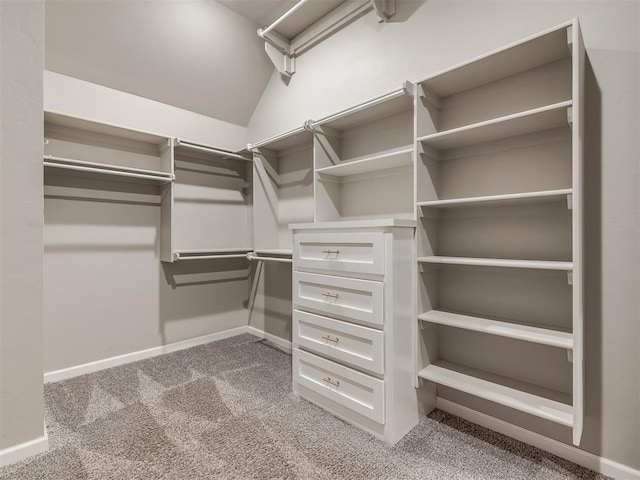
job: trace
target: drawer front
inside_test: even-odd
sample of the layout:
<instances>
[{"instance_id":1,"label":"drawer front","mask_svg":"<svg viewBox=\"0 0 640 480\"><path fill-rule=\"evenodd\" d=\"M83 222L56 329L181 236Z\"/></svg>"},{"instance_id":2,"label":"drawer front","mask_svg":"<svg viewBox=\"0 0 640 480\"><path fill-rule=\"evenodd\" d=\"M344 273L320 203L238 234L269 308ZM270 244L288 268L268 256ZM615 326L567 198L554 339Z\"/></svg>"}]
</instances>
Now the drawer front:
<instances>
[{"instance_id":1,"label":"drawer front","mask_svg":"<svg viewBox=\"0 0 640 480\"><path fill-rule=\"evenodd\" d=\"M381 424L385 423L384 398L384 382L364 374L322 358L294 348L293 355L293 377L294 381L336 402Z\"/></svg>"},{"instance_id":2,"label":"drawer front","mask_svg":"<svg viewBox=\"0 0 640 480\"><path fill-rule=\"evenodd\" d=\"M380 374L384 374L383 332L369 328L305 312L294 310L293 315L293 336L294 344L324 355L339 362Z\"/></svg>"},{"instance_id":3,"label":"drawer front","mask_svg":"<svg viewBox=\"0 0 640 480\"><path fill-rule=\"evenodd\" d=\"M304 309L310 309L320 313L341 317L350 320L354 320L380 327L383 323L384 312L383 307L383 283L357 279L315 274L295 271L293 275L293 303Z\"/></svg>"},{"instance_id":4,"label":"drawer front","mask_svg":"<svg viewBox=\"0 0 640 480\"><path fill-rule=\"evenodd\" d=\"M385 261L384 234L380 232L368 232L366 233L330 233L308 234L294 234L293 260L295 268L303 270L310 269L338 273L359 273L381 275L385 274Z\"/></svg>"}]
</instances>

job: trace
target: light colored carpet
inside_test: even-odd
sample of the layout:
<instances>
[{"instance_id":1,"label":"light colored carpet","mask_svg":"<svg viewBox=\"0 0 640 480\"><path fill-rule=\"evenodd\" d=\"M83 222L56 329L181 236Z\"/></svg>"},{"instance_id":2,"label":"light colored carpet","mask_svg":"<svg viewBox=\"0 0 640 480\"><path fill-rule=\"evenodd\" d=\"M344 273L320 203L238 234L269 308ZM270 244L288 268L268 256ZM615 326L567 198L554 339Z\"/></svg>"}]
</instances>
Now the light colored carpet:
<instances>
[{"instance_id":1,"label":"light colored carpet","mask_svg":"<svg viewBox=\"0 0 640 480\"><path fill-rule=\"evenodd\" d=\"M294 397L291 391L291 356L250 334L237 337L68 380L46 385L45 390L50 451L0 470L0 478L21 480L112 479L186 480L209 479L438 479L600 479L604 477L546 453L439 411L434 412L393 448L346 424L307 402Z\"/></svg>"}]
</instances>

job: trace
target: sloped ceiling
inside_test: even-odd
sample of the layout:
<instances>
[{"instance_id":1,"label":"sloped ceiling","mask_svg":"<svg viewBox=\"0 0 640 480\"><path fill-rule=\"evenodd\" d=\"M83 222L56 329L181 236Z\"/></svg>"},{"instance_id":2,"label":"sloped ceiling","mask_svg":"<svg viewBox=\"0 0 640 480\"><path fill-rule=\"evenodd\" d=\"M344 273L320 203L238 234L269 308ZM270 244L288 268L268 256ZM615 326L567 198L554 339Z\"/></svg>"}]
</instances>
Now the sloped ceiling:
<instances>
[{"instance_id":1,"label":"sloped ceiling","mask_svg":"<svg viewBox=\"0 0 640 480\"><path fill-rule=\"evenodd\" d=\"M213 0L46 0L45 68L49 70L189 110L240 125L247 124L273 70L273 66L265 55L263 43L256 35L257 23Z\"/></svg>"}]
</instances>

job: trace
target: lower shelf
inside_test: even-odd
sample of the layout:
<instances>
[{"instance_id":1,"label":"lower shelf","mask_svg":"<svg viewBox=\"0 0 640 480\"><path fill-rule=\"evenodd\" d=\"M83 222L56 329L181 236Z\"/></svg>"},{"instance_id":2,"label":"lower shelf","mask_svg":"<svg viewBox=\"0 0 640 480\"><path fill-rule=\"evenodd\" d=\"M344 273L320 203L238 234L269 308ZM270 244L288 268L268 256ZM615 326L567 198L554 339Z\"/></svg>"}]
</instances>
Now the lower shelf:
<instances>
[{"instance_id":1,"label":"lower shelf","mask_svg":"<svg viewBox=\"0 0 640 480\"><path fill-rule=\"evenodd\" d=\"M481 378L489 374L477 371L475 376L472 369L466 369L464 374L455 366L445 361L430 365L418 372L419 377L499 404L555 422L573 428L573 410L571 405L542 396L531 393ZM491 376L497 380L505 377Z\"/></svg>"}]
</instances>

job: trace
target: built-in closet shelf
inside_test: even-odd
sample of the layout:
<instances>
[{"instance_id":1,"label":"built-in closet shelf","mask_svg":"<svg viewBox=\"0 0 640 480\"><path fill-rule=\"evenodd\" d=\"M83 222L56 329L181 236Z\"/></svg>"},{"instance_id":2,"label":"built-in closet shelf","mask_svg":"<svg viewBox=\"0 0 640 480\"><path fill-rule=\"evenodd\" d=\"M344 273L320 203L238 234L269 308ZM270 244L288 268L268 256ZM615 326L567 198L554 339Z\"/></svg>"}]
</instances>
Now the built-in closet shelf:
<instances>
[{"instance_id":1,"label":"built-in closet shelf","mask_svg":"<svg viewBox=\"0 0 640 480\"><path fill-rule=\"evenodd\" d=\"M173 255L174 261L197 260L219 259L242 258L247 258L247 254L253 251L253 249L247 247L245 248L201 249L196 249L175 251Z\"/></svg>"},{"instance_id":2,"label":"built-in closet shelf","mask_svg":"<svg viewBox=\"0 0 640 480\"><path fill-rule=\"evenodd\" d=\"M476 266L487 267L499 267L510 268L529 269L550 270L571 271L573 267L572 262L557 261L523 260L488 258L462 257L438 256L417 257L418 262L423 263Z\"/></svg>"},{"instance_id":3,"label":"built-in closet shelf","mask_svg":"<svg viewBox=\"0 0 640 480\"><path fill-rule=\"evenodd\" d=\"M316 173L338 177L345 177L369 173L398 167L413 166L413 154L414 148L410 146L405 148L368 157L345 162L335 165L316 169Z\"/></svg>"},{"instance_id":4,"label":"built-in closet shelf","mask_svg":"<svg viewBox=\"0 0 640 480\"><path fill-rule=\"evenodd\" d=\"M505 406L549 420L569 427L573 427L573 409L569 402L570 398L568 395L527 384L473 369L461 368L444 361L440 361L435 364L431 364L419 371L419 377ZM526 390L537 390L541 395L531 393ZM517 389L504 384L517 385ZM465 370L464 374L457 370Z\"/></svg>"},{"instance_id":5,"label":"built-in closet shelf","mask_svg":"<svg viewBox=\"0 0 640 480\"><path fill-rule=\"evenodd\" d=\"M328 126L333 129L340 130L345 130L378 120L395 114L413 108L413 99L414 85L407 82L399 89L371 100L315 121L308 121L309 128L313 130L321 126Z\"/></svg>"},{"instance_id":6,"label":"built-in closet shelf","mask_svg":"<svg viewBox=\"0 0 640 480\"><path fill-rule=\"evenodd\" d=\"M448 199L431 201L418 202L418 207L445 208L473 206L489 206L520 203L535 203L549 201L555 201L572 194L572 189L560 189L553 190L507 194Z\"/></svg>"},{"instance_id":7,"label":"built-in closet shelf","mask_svg":"<svg viewBox=\"0 0 640 480\"><path fill-rule=\"evenodd\" d=\"M66 158L49 155L43 157L44 162L43 167L67 170L84 173L95 174L102 174L112 176L128 178L141 181L151 181L161 183L171 183L174 179L174 174L166 172L114 165Z\"/></svg>"},{"instance_id":8,"label":"built-in closet shelf","mask_svg":"<svg viewBox=\"0 0 640 480\"><path fill-rule=\"evenodd\" d=\"M566 27L572 26L570 21L553 29L504 48L495 50L435 74L420 83L425 90L440 97L445 97L459 93L547 64L566 58L570 56Z\"/></svg>"},{"instance_id":9,"label":"built-in closet shelf","mask_svg":"<svg viewBox=\"0 0 640 480\"><path fill-rule=\"evenodd\" d=\"M535 132L569 125L570 116L568 110L572 105L572 100L565 101L501 117L469 125L419 137L417 141L434 148L442 150L467 146Z\"/></svg>"},{"instance_id":10,"label":"built-in closet shelf","mask_svg":"<svg viewBox=\"0 0 640 480\"><path fill-rule=\"evenodd\" d=\"M502 321L435 310L432 310L418 315L418 319L430 323L463 329L530 342L562 348L569 349L573 349L573 335L569 333L559 331Z\"/></svg>"},{"instance_id":11,"label":"built-in closet shelf","mask_svg":"<svg viewBox=\"0 0 640 480\"><path fill-rule=\"evenodd\" d=\"M416 220L397 218L378 218L376 219L366 219L348 220L336 221L320 222L298 223L289 225L289 229L296 230L309 229L324 229L347 228L365 228L388 227L416 227Z\"/></svg>"},{"instance_id":12,"label":"built-in closet shelf","mask_svg":"<svg viewBox=\"0 0 640 480\"><path fill-rule=\"evenodd\" d=\"M237 160L247 162L252 162L253 159L238 152L233 152L216 148L179 139L175 137L174 142L176 151L196 152L208 156L225 160Z\"/></svg>"}]
</instances>

